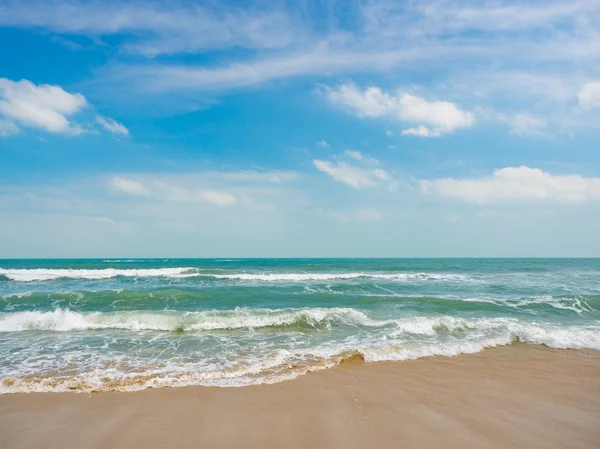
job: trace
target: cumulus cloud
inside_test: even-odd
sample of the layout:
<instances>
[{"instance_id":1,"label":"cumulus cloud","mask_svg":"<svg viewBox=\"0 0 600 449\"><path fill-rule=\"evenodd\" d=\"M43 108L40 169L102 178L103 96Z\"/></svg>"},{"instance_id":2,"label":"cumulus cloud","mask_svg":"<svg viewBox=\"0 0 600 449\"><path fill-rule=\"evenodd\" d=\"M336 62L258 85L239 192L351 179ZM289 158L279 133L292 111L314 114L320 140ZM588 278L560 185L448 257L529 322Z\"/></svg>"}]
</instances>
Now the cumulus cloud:
<instances>
[{"instance_id":1,"label":"cumulus cloud","mask_svg":"<svg viewBox=\"0 0 600 449\"><path fill-rule=\"evenodd\" d=\"M326 90L328 97L331 102L346 108L356 115L361 117L378 118L382 117L395 119L405 123L411 123L418 126L406 129L401 134L425 137L437 137L460 128L472 127L475 123L475 117L472 113L461 109L451 102L436 100L428 100L422 97L401 91L391 94L384 92L381 88L372 86L361 91L354 83L348 83L335 88Z\"/></svg>"},{"instance_id":2,"label":"cumulus cloud","mask_svg":"<svg viewBox=\"0 0 600 449\"><path fill-rule=\"evenodd\" d=\"M59 86L43 84L37 85L27 80L14 81L4 78L0 78L0 137L8 136L19 132L21 126L40 129L51 133L75 135L83 134L86 130L79 124L73 121L73 116L88 108L89 104L84 96L78 93L69 93ZM97 116L96 121L101 128L114 134L128 135L129 131L120 123L110 118Z\"/></svg>"},{"instance_id":3,"label":"cumulus cloud","mask_svg":"<svg viewBox=\"0 0 600 449\"><path fill-rule=\"evenodd\" d=\"M101 116L97 116L96 120L99 125L106 130L112 133L125 136L129 136L129 130L125 126L118 122L110 118L106 118Z\"/></svg>"},{"instance_id":4,"label":"cumulus cloud","mask_svg":"<svg viewBox=\"0 0 600 449\"><path fill-rule=\"evenodd\" d=\"M438 129L431 129L425 126L421 125L420 126L406 129L402 131L402 135L409 135L421 137L438 137L442 135L442 132Z\"/></svg>"},{"instance_id":5,"label":"cumulus cloud","mask_svg":"<svg viewBox=\"0 0 600 449\"><path fill-rule=\"evenodd\" d=\"M330 144L324 140L323 140L316 142L316 144L317 146L325 148L330 146Z\"/></svg>"},{"instance_id":6,"label":"cumulus cloud","mask_svg":"<svg viewBox=\"0 0 600 449\"><path fill-rule=\"evenodd\" d=\"M600 80L595 82L589 82L584 85L579 92L578 95L579 104L582 109L587 110L600 107Z\"/></svg>"},{"instance_id":7,"label":"cumulus cloud","mask_svg":"<svg viewBox=\"0 0 600 449\"><path fill-rule=\"evenodd\" d=\"M335 180L349 185L357 189L374 186L382 182L392 180L391 175L383 169L370 167L369 165L377 165L378 161L370 158L363 161L363 157L361 153L356 151L347 151L344 153L355 160L364 162L362 167L358 166L352 165L344 161L339 161L333 162L321 160L313 160L313 164L318 170L327 174Z\"/></svg>"},{"instance_id":8,"label":"cumulus cloud","mask_svg":"<svg viewBox=\"0 0 600 449\"><path fill-rule=\"evenodd\" d=\"M14 81L4 78L0 78L0 116L13 122L25 126L40 128L53 133L80 134L85 131L77 124L70 121L70 117L87 106L86 98L80 94L72 94L65 91L59 86L47 85L36 85L28 80Z\"/></svg>"},{"instance_id":9,"label":"cumulus cloud","mask_svg":"<svg viewBox=\"0 0 600 449\"><path fill-rule=\"evenodd\" d=\"M431 180L423 180L418 183L422 192L423 192L480 204L487 204L522 201L550 201L572 203L600 200L600 178L586 177L577 174L565 175L553 175L536 168L522 166L518 167L508 167L494 170L492 175L475 179L462 179L446 178Z\"/></svg>"},{"instance_id":10,"label":"cumulus cloud","mask_svg":"<svg viewBox=\"0 0 600 449\"><path fill-rule=\"evenodd\" d=\"M114 189L118 190L131 195L148 196L150 193L148 189L144 185L137 181L123 178L116 176L111 179L110 184Z\"/></svg>"}]
</instances>

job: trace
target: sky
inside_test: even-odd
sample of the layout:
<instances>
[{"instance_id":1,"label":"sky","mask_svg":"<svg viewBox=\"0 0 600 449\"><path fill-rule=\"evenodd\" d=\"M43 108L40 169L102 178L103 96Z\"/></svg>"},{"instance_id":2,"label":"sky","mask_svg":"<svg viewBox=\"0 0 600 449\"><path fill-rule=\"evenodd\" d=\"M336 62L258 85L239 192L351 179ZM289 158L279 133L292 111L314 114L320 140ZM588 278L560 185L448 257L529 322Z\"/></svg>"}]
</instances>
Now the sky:
<instances>
[{"instance_id":1,"label":"sky","mask_svg":"<svg viewBox=\"0 0 600 449\"><path fill-rule=\"evenodd\" d=\"M542 0L267 1L33 0L0 0L0 258L41 257L592 257L600 255L600 0Z\"/></svg>"}]
</instances>

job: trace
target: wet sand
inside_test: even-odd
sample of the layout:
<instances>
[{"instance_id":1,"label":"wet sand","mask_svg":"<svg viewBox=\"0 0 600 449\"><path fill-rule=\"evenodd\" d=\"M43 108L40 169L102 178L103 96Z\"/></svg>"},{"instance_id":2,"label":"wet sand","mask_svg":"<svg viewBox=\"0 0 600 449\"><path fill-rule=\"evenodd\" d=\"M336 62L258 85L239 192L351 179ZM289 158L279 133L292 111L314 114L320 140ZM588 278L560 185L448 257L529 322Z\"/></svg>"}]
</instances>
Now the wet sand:
<instances>
[{"instance_id":1,"label":"wet sand","mask_svg":"<svg viewBox=\"0 0 600 449\"><path fill-rule=\"evenodd\" d=\"M558 350L526 345L514 345L485 351L479 354L380 364L349 363L330 370L314 373L280 384L225 389L200 387L168 388L130 393L103 393L91 394L57 393L14 394L0 396L0 447L7 448L324 448L600 448L600 351L582 350Z\"/></svg>"}]
</instances>

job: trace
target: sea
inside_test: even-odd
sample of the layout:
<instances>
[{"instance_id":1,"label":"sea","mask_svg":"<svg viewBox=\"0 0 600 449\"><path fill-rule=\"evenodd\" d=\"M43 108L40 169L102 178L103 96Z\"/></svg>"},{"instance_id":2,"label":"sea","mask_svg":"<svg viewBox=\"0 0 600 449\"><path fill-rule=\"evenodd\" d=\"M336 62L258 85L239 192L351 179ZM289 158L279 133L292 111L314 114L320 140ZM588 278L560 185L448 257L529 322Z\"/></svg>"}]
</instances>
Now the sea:
<instances>
[{"instance_id":1,"label":"sea","mask_svg":"<svg viewBox=\"0 0 600 449\"><path fill-rule=\"evenodd\" d=\"M0 260L0 393L130 391L159 387L202 386L235 387L284 381L313 371L329 369L348 359L369 362L398 361L437 356L450 357L518 343L565 349L600 349L600 259L108 259L14 260Z\"/></svg>"}]
</instances>

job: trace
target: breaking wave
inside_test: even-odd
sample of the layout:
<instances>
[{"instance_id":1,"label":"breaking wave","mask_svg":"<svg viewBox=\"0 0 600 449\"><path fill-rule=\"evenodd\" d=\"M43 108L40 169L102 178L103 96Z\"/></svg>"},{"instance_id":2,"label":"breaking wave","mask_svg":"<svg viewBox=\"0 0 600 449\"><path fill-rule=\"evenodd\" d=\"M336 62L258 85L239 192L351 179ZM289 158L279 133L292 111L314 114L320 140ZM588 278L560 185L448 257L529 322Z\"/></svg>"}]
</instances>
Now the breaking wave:
<instances>
[{"instance_id":1,"label":"breaking wave","mask_svg":"<svg viewBox=\"0 0 600 449\"><path fill-rule=\"evenodd\" d=\"M104 280L119 276L130 277L150 277L154 276L175 277L173 278L195 276L199 274L197 268L184 267L182 268L137 269L115 269L111 268L101 269L0 269L0 276L3 276L10 280L23 282L42 281L46 281L66 278L71 279Z\"/></svg>"},{"instance_id":2,"label":"breaking wave","mask_svg":"<svg viewBox=\"0 0 600 449\"><path fill-rule=\"evenodd\" d=\"M98 312L81 313L59 308L50 312L31 311L0 314L0 332L17 332L30 330L63 332L82 330L120 329L136 331L143 330L168 331L195 331L274 328L294 327L299 328L308 328L326 327L334 325L363 326L378 326L387 323L370 319L367 315L358 310L346 308L314 308L310 309L285 309L281 310L265 309L240 309L224 311L182 312L166 312L127 311L102 313Z\"/></svg>"},{"instance_id":3,"label":"breaking wave","mask_svg":"<svg viewBox=\"0 0 600 449\"><path fill-rule=\"evenodd\" d=\"M42 355L43 365L20 364L18 353L14 364L0 375L0 393L44 391L130 391L168 386L175 387L192 385L228 387L280 382L317 370L325 369L350 361L380 362L406 360L432 356L450 356L480 352L486 348L513 344L517 341L556 348L583 348L600 350L600 322L584 325L563 325L520 320L516 318L462 318L450 316L414 316L391 319L375 319L363 311L351 308L308 308L304 309L240 309L225 311L181 312L160 311L98 312L80 313L61 308L48 312L35 311L0 314L0 330L8 338L15 338L21 332L62 332L68 349L80 331L107 331L107 341L114 341L112 330L131 333L131 341L141 342L164 338L173 345L172 331L190 333L188 338L197 338L194 333L223 332L210 337L220 342L211 354L200 352L183 354L167 352L168 358L145 357L135 352L100 352L90 347L82 353L69 351L63 355ZM303 342L308 331L321 333L315 340L321 342L307 346ZM269 346L269 338L278 338L278 347ZM275 333L266 336L259 333L276 328ZM335 337L341 328L345 337ZM123 333L118 341L128 341ZM242 341L244 350L238 353ZM135 334L142 331L152 334ZM95 334L87 332L87 338Z\"/></svg>"},{"instance_id":4,"label":"breaking wave","mask_svg":"<svg viewBox=\"0 0 600 449\"><path fill-rule=\"evenodd\" d=\"M100 269L0 269L0 275L9 280L21 282L46 281L61 279L75 279L100 280L114 278L119 276L136 278L147 277L159 277L182 278L201 276L217 279L231 280L273 282L283 281L292 282L315 281L348 280L364 278L378 280L399 280L460 281L469 279L465 276L456 274L420 273L367 273L363 272L321 273L226 273L222 274L208 272L192 267L181 267L177 268L139 269L116 269L112 268Z\"/></svg>"},{"instance_id":5,"label":"breaking wave","mask_svg":"<svg viewBox=\"0 0 600 449\"><path fill-rule=\"evenodd\" d=\"M419 316L380 320L372 318L362 311L351 308L308 308L304 309L241 309L222 311L182 312L159 311L151 312L142 311L100 312L78 313L63 308L48 312L31 311L0 314L0 332L43 331L65 332L69 331L115 329L137 331L143 330L164 331L201 331L272 328L313 329L330 329L335 326L343 327L386 328L386 338L402 340L404 335L414 335L435 337L447 334L455 334L466 339L472 336L499 335L529 343L542 344L557 348L587 348L600 350L600 323L587 325L569 326L526 321L515 318L461 318L449 316L428 317Z\"/></svg>"}]
</instances>

